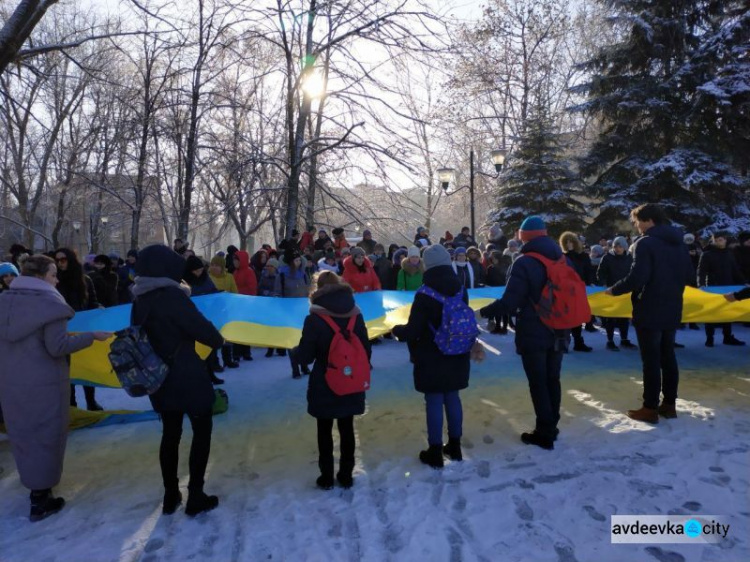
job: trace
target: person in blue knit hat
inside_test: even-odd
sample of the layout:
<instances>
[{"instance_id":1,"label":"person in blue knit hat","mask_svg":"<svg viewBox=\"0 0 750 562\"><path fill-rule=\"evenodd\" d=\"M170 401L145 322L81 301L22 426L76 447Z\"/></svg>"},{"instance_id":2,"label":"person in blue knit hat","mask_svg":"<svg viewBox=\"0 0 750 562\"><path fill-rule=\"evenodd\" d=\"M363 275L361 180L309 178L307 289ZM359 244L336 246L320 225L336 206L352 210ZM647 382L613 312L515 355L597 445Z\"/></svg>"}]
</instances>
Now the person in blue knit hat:
<instances>
[{"instance_id":1,"label":"person in blue knit hat","mask_svg":"<svg viewBox=\"0 0 750 562\"><path fill-rule=\"evenodd\" d=\"M543 324L533 304L538 302L547 280L546 269L542 262L526 254L537 253L551 260L560 260L563 252L555 241L548 237L545 222L539 216L530 216L523 221L518 236L524 244L517 259L512 266L503 297L479 311L483 318L497 317L508 314L517 316L515 341L517 353L521 356L536 416L534 431L522 433L521 440L527 444L532 444L548 450L553 449L559 432L557 426L560 419L561 390L560 377L563 355L567 348L570 336L570 331L553 331Z\"/></svg>"},{"instance_id":2,"label":"person in blue knit hat","mask_svg":"<svg viewBox=\"0 0 750 562\"><path fill-rule=\"evenodd\" d=\"M12 281L19 276L18 270L15 265L9 262L2 262L0 265L0 293L10 288Z\"/></svg>"}]
</instances>

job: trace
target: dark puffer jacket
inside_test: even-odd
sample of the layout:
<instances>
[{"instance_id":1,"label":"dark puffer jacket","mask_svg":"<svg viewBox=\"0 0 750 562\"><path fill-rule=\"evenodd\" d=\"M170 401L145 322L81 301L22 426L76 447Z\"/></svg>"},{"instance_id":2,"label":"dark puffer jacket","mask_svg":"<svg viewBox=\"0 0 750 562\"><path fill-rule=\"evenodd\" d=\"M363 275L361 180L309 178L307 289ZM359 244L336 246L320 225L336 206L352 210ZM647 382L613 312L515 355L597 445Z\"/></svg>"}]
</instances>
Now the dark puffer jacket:
<instances>
[{"instance_id":1,"label":"dark puffer jacket","mask_svg":"<svg viewBox=\"0 0 750 562\"><path fill-rule=\"evenodd\" d=\"M400 340L408 342L414 368L413 373L415 390L425 393L439 393L460 390L468 387L470 368L470 354L448 356L441 353L434 341L434 334L430 327L438 329L442 321L443 304L425 294L417 293L415 297L407 324L393 327L393 334ZM443 295L452 297L462 290L462 285L451 266L446 265L431 268L424 272L423 283ZM468 294L464 291L464 301L468 303Z\"/></svg>"},{"instance_id":2,"label":"dark puffer jacket","mask_svg":"<svg viewBox=\"0 0 750 562\"><path fill-rule=\"evenodd\" d=\"M632 266L632 256L626 252L621 255L617 255L614 251L609 251L602 259L597 271L597 279L598 283L606 287L610 287L620 280L627 276Z\"/></svg>"},{"instance_id":3,"label":"dark puffer jacket","mask_svg":"<svg viewBox=\"0 0 750 562\"><path fill-rule=\"evenodd\" d=\"M551 260L558 260L563 254L558 244L548 237L544 236L531 240L522 247L520 256L513 264L509 271L506 288L502 298L480 310L482 317L496 317L507 314L517 316L515 341L517 353L521 354L547 351L555 347L555 333L542 323L532 303L538 302L547 279L546 267L537 259L524 255L528 253L537 253Z\"/></svg>"},{"instance_id":4,"label":"dark puffer jacket","mask_svg":"<svg viewBox=\"0 0 750 562\"><path fill-rule=\"evenodd\" d=\"M365 392L339 396L333 393L326 382L325 373L327 368L329 349L333 339L333 330L317 313L325 314L331 316L338 326L344 330L351 317L356 315L354 332L365 348L369 360L371 353L366 326L358 307L356 306L351 288L346 285L327 285L315 292L311 297L312 305L304 323L302 334L298 347L292 350L301 364L314 364L309 380L307 393L308 405L308 413L315 418L328 419L335 419L364 414L365 405Z\"/></svg>"},{"instance_id":5,"label":"dark puffer jacket","mask_svg":"<svg viewBox=\"0 0 750 562\"><path fill-rule=\"evenodd\" d=\"M698 285L702 287L705 286L725 286L739 284L744 284L746 281L738 266L733 253L729 248L720 249L710 244L705 250L700 258L698 268Z\"/></svg>"},{"instance_id":6,"label":"dark puffer jacket","mask_svg":"<svg viewBox=\"0 0 750 562\"><path fill-rule=\"evenodd\" d=\"M138 278L133 288L135 298L131 314L131 324L143 326L155 351L170 367L169 373L159 390L149 397L156 412L183 412L198 415L204 415L211 412L214 399L214 393L207 364L196 353L195 346L196 340L213 349L219 349L225 341L214 326L198 310L187 294L178 286L185 266L185 260L165 245L154 245L145 248L140 252L137 267Z\"/></svg>"},{"instance_id":7,"label":"dark puffer jacket","mask_svg":"<svg viewBox=\"0 0 750 562\"><path fill-rule=\"evenodd\" d=\"M590 285L594 284L595 276L595 269L589 256L582 252L569 251L564 253L569 262L576 271L581 279L586 285Z\"/></svg>"},{"instance_id":8,"label":"dark puffer jacket","mask_svg":"<svg viewBox=\"0 0 750 562\"><path fill-rule=\"evenodd\" d=\"M652 227L634 245L633 264L628 276L615 284L612 288L612 294L616 296L631 292L634 325L639 328L655 330L675 330L681 322L684 290L694 273L687 248L684 243L682 231L675 227L667 225L657 225Z\"/></svg>"}]
</instances>

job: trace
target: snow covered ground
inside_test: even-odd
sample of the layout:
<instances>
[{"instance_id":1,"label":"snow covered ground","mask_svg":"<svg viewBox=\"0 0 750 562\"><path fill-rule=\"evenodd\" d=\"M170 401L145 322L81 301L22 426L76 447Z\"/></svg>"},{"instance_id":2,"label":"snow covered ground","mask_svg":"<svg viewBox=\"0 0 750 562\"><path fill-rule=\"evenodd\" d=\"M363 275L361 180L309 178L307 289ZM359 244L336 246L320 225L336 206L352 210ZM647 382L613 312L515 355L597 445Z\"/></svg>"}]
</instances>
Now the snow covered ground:
<instances>
[{"instance_id":1,"label":"snow covered ground","mask_svg":"<svg viewBox=\"0 0 750 562\"><path fill-rule=\"evenodd\" d=\"M81 430L70 434L63 480L56 491L69 502L63 512L35 525L28 522L28 493L20 484L6 436L0 436L0 555L2 562L62 560L79 561L261 561L416 560L557 561L750 561L750 469L750 348L703 347L703 332L683 331L677 337L689 347L678 351L682 377L677 419L649 426L628 420L623 411L640 405L641 379L638 352L605 352L603 334L585 335L596 350L591 354L571 353L564 360L562 432L553 453L520 443L519 433L532 427L533 412L520 363L509 336L483 336L494 351L481 366L473 366L470 388L463 393L465 461L436 471L418 463L417 453L425 444L426 434L421 395L414 391L405 345L390 340L374 348L373 390L368 394L368 412L355 422L358 444L354 489L324 492L315 488L317 451L314 420L306 414L306 380L292 380L286 357L267 359L256 349L253 362L224 374L231 404L229 413L216 417L207 491L221 496L219 509L190 520L181 509L174 516L161 516L161 483L158 464L159 422L148 422ZM610 545L611 514L685 514L725 515L732 529L722 545ZM97 399L108 408L147 408L147 401L128 398L122 391L99 390ZM187 452L191 434L187 422L182 448L182 486L187 484ZM737 336L750 342L750 330L737 327Z\"/></svg>"}]
</instances>

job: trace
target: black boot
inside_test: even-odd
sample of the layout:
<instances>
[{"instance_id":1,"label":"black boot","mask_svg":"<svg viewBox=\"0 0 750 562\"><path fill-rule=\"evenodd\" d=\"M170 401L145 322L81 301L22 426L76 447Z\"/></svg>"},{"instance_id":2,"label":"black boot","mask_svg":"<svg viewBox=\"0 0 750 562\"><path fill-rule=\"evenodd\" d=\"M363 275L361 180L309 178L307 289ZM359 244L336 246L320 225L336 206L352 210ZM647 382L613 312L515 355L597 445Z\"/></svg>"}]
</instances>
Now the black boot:
<instances>
[{"instance_id":1,"label":"black boot","mask_svg":"<svg viewBox=\"0 0 750 562\"><path fill-rule=\"evenodd\" d=\"M185 513L189 516L193 517L203 512L210 511L218 507L219 501L217 496L211 496L207 495L202 491L190 491L185 509Z\"/></svg>"},{"instance_id":2,"label":"black boot","mask_svg":"<svg viewBox=\"0 0 750 562\"><path fill-rule=\"evenodd\" d=\"M268 348L267 352L265 353L265 357L268 358L272 357L274 352L274 349L272 348Z\"/></svg>"},{"instance_id":3,"label":"black boot","mask_svg":"<svg viewBox=\"0 0 750 562\"><path fill-rule=\"evenodd\" d=\"M443 455L443 447L441 443L440 445L429 445L428 449L420 452L419 454L419 458L421 462L430 466L433 468L438 469L443 468L444 464Z\"/></svg>"},{"instance_id":4,"label":"black boot","mask_svg":"<svg viewBox=\"0 0 750 562\"><path fill-rule=\"evenodd\" d=\"M606 345L606 348L607 350L619 352L620 350L614 342L615 341L608 341Z\"/></svg>"},{"instance_id":5,"label":"black boot","mask_svg":"<svg viewBox=\"0 0 750 562\"><path fill-rule=\"evenodd\" d=\"M317 478L316 483L318 487L324 490L329 490L333 488L334 484L333 472L334 468L334 464L333 455L323 458L319 457L319 468L321 473L319 477Z\"/></svg>"},{"instance_id":6,"label":"black boot","mask_svg":"<svg viewBox=\"0 0 750 562\"><path fill-rule=\"evenodd\" d=\"M354 460L352 459L347 460L341 459L340 462L339 470L336 476L336 479L340 486L347 489L353 487L353 476Z\"/></svg>"},{"instance_id":7,"label":"black boot","mask_svg":"<svg viewBox=\"0 0 750 562\"><path fill-rule=\"evenodd\" d=\"M225 383L224 379L219 378L215 376L215 375L212 371L211 374L211 381L213 385L220 385Z\"/></svg>"},{"instance_id":8,"label":"black boot","mask_svg":"<svg viewBox=\"0 0 750 562\"><path fill-rule=\"evenodd\" d=\"M736 346L744 346L747 344L743 341L739 340L732 334L728 335L730 336L725 336L723 340L723 344L725 345Z\"/></svg>"},{"instance_id":9,"label":"black boot","mask_svg":"<svg viewBox=\"0 0 750 562\"><path fill-rule=\"evenodd\" d=\"M58 512L64 507L66 501L62 498L56 498L52 496L51 489L33 490L30 494L31 505L29 518L31 522L35 522L40 521Z\"/></svg>"},{"instance_id":10,"label":"black boot","mask_svg":"<svg viewBox=\"0 0 750 562\"><path fill-rule=\"evenodd\" d=\"M530 433L521 433L521 440L526 444L531 444L536 445L544 449L549 450L554 450L554 439L543 435L535 431Z\"/></svg>"},{"instance_id":11,"label":"black boot","mask_svg":"<svg viewBox=\"0 0 750 562\"><path fill-rule=\"evenodd\" d=\"M447 445L443 446L443 454L453 461L462 461L461 438L454 438L450 437Z\"/></svg>"},{"instance_id":12,"label":"black boot","mask_svg":"<svg viewBox=\"0 0 750 562\"><path fill-rule=\"evenodd\" d=\"M178 487L173 489L165 489L163 501L163 508L162 513L165 515L169 515L174 513L182 502L182 495Z\"/></svg>"},{"instance_id":13,"label":"black boot","mask_svg":"<svg viewBox=\"0 0 750 562\"><path fill-rule=\"evenodd\" d=\"M277 356L286 356L287 354L287 350L284 348L280 348L276 349Z\"/></svg>"},{"instance_id":14,"label":"black boot","mask_svg":"<svg viewBox=\"0 0 750 562\"><path fill-rule=\"evenodd\" d=\"M574 351L587 352L589 352L593 351L591 347L586 345L583 339L582 338L577 340L576 340L573 347Z\"/></svg>"},{"instance_id":15,"label":"black boot","mask_svg":"<svg viewBox=\"0 0 750 562\"><path fill-rule=\"evenodd\" d=\"M621 347L625 349L637 350L638 346L632 343L630 340L626 339L622 339L621 342Z\"/></svg>"}]
</instances>

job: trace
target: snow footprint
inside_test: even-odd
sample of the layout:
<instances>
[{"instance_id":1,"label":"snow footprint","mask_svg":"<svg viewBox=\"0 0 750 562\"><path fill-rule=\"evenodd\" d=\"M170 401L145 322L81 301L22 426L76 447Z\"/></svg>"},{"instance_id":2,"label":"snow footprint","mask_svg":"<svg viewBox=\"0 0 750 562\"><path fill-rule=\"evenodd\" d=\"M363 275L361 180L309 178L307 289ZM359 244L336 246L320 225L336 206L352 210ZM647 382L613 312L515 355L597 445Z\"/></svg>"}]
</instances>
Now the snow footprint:
<instances>
[{"instance_id":1,"label":"snow footprint","mask_svg":"<svg viewBox=\"0 0 750 562\"><path fill-rule=\"evenodd\" d=\"M558 556L558 562L578 562L573 549L571 545L566 545L556 544L554 547L556 552Z\"/></svg>"},{"instance_id":2,"label":"snow footprint","mask_svg":"<svg viewBox=\"0 0 750 562\"><path fill-rule=\"evenodd\" d=\"M516 506L516 512L519 518L525 521L534 521L534 513L532 509L525 500L517 496L511 496Z\"/></svg>"},{"instance_id":3,"label":"snow footprint","mask_svg":"<svg viewBox=\"0 0 750 562\"><path fill-rule=\"evenodd\" d=\"M486 460L482 460L477 463L477 474L482 478L488 478L491 473L490 463Z\"/></svg>"},{"instance_id":4,"label":"snow footprint","mask_svg":"<svg viewBox=\"0 0 750 562\"><path fill-rule=\"evenodd\" d=\"M646 552L660 562L685 562L684 556L676 552L672 551L666 551L659 547L646 547Z\"/></svg>"},{"instance_id":5,"label":"snow footprint","mask_svg":"<svg viewBox=\"0 0 750 562\"><path fill-rule=\"evenodd\" d=\"M591 518L596 521L602 522L606 521L606 517L595 509L592 505L584 505L584 509Z\"/></svg>"}]
</instances>

